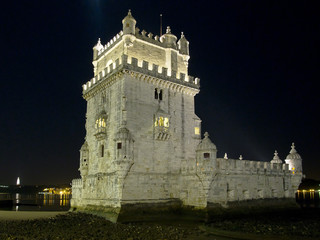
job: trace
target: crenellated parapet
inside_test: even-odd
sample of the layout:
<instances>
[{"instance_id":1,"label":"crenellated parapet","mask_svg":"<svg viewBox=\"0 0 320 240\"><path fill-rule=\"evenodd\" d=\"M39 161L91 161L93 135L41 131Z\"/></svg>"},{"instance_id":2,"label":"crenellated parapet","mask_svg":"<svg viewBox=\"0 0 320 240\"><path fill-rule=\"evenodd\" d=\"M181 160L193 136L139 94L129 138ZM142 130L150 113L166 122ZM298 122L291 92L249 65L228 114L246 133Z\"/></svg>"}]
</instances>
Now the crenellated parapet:
<instances>
[{"instance_id":1,"label":"crenellated parapet","mask_svg":"<svg viewBox=\"0 0 320 240\"><path fill-rule=\"evenodd\" d=\"M145 30L140 31L140 29L136 27L134 36L138 39L142 40L149 43L163 48L167 48L170 47L164 40L164 38L154 34L150 32L146 32ZM104 45L103 46L100 42L95 46L100 45L97 49L97 55L95 59L93 60L99 60L102 56L116 45L123 39L123 35L124 35L123 31L121 31L112 38ZM187 55L189 54L188 51L180 48L179 47L178 50L180 54ZM184 36L182 32L182 37L179 41L183 40L186 41Z\"/></svg>"},{"instance_id":2,"label":"crenellated parapet","mask_svg":"<svg viewBox=\"0 0 320 240\"><path fill-rule=\"evenodd\" d=\"M104 45L100 44L97 50L97 57L93 60L97 60L104 55L105 52L107 52L116 45L122 40L123 32L124 31L121 31L113 37L107 44ZM98 43L99 45L99 42Z\"/></svg>"},{"instance_id":3,"label":"crenellated parapet","mask_svg":"<svg viewBox=\"0 0 320 240\"><path fill-rule=\"evenodd\" d=\"M231 159L221 158L217 158L217 168L221 171L226 173L227 174L232 174L236 173L241 174L256 174L277 175L290 174L289 168L289 164L278 163L274 163L258 161L248 160Z\"/></svg>"},{"instance_id":4,"label":"crenellated parapet","mask_svg":"<svg viewBox=\"0 0 320 240\"><path fill-rule=\"evenodd\" d=\"M176 89L185 90L189 90L190 94L196 95L199 91L200 85L200 79L181 73L178 74L176 71L168 71L167 68L144 61L140 61L136 58L132 57L128 57L127 55L122 55L122 57L117 59L117 60L98 73L96 76L83 85L83 94L86 99L86 95L91 95L90 91L91 92L99 86L104 82L104 84L110 84L114 80L113 76L117 73L122 72L130 73L135 76L145 80L151 81L155 83L157 82L172 88Z\"/></svg>"}]
</instances>

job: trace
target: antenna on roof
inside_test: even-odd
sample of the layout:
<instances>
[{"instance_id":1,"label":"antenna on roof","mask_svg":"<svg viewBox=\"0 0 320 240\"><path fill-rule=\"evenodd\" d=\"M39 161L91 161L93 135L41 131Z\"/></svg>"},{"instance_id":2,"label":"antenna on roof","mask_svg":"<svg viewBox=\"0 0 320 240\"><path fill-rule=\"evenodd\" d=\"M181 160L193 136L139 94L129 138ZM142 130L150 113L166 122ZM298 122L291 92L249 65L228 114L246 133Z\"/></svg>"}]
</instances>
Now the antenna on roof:
<instances>
[{"instance_id":1,"label":"antenna on roof","mask_svg":"<svg viewBox=\"0 0 320 240\"><path fill-rule=\"evenodd\" d=\"M160 38L162 35L162 14L160 14Z\"/></svg>"}]
</instances>

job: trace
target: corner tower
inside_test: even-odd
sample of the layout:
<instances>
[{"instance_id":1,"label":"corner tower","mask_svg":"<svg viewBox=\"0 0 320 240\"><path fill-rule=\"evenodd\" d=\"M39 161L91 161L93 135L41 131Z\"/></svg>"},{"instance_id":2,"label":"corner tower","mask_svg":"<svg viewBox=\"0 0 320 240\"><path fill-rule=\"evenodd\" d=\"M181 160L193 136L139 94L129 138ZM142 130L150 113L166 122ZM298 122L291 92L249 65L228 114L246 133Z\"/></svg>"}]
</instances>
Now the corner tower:
<instances>
[{"instance_id":1,"label":"corner tower","mask_svg":"<svg viewBox=\"0 0 320 240\"><path fill-rule=\"evenodd\" d=\"M93 58L94 76L83 87L83 98L87 101L86 130L85 142L81 149L80 169L81 179L74 180L72 184L73 190L72 207L92 211L98 211L102 210L111 214L116 219L121 209L127 204L136 203L156 204L183 198L183 192L188 191L179 186L183 177L187 176L196 171L196 148L201 139L201 120L196 116L194 106L194 97L199 91L199 79L188 75L189 45L183 33L179 42L169 27L164 35L156 36L136 27L136 22L130 10L122 22L124 28L106 44L102 46L100 38L93 49Z\"/></svg>"}]
</instances>

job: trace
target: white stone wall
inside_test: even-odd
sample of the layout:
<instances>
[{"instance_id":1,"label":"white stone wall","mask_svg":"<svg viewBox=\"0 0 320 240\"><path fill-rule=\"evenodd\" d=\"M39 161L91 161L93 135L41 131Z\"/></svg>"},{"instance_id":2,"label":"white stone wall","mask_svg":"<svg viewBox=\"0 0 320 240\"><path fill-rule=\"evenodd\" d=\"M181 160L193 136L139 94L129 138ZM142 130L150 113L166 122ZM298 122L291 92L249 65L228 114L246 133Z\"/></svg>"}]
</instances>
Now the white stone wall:
<instances>
[{"instance_id":1,"label":"white stone wall","mask_svg":"<svg viewBox=\"0 0 320 240\"><path fill-rule=\"evenodd\" d=\"M201 138L201 120L195 115L194 98L199 91L199 79L188 76L188 64L189 56L181 54L175 47L169 47L149 34L141 33L136 29L135 35L119 33L103 47L100 42L94 47L94 77L83 86L83 95L87 102L85 145L81 148L80 167L81 179L75 179L72 183L73 195L71 203L73 207L84 207L92 205L119 208L121 204L132 203L156 203L171 199L181 199L183 204L204 209L208 203L216 203L226 206L228 202L267 198L293 197L302 177L302 172L294 173L289 170L287 164L242 160L216 158L216 148L208 138L210 149L198 148ZM169 125L161 126L154 121L160 117L166 118ZM155 89L162 92L162 98L155 99ZM210 153L210 158L205 158L203 153ZM297 165L302 163L297 157ZM97 128L97 121L101 123Z\"/></svg>"}]
</instances>

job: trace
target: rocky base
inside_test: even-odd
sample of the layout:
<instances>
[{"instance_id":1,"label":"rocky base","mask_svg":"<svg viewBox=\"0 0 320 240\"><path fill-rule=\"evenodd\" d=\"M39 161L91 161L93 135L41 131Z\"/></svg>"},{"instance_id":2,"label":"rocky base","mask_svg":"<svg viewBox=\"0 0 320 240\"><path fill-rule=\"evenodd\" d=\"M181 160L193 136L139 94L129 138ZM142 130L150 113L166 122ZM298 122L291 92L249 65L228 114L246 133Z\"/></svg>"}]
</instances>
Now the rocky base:
<instances>
[{"instance_id":1,"label":"rocky base","mask_svg":"<svg viewBox=\"0 0 320 240\"><path fill-rule=\"evenodd\" d=\"M229 215L223 216L210 223L188 222L164 221L152 222L139 222L123 224L124 223L113 223L102 217L80 213L68 213L47 219L16 221L0 221L0 240L4 239L9 240L24 240L79 239L93 240L97 239L126 240L143 240L164 239L171 240L176 239L187 240L196 239L200 240L219 239L275 239L279 240L290 239L320 239L320 215L319 209L302 209L297 208L277 210L262 213L233 216Z\"/></svg>"}]
</instances>

